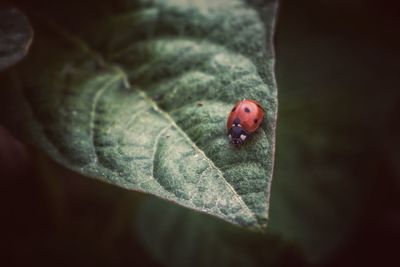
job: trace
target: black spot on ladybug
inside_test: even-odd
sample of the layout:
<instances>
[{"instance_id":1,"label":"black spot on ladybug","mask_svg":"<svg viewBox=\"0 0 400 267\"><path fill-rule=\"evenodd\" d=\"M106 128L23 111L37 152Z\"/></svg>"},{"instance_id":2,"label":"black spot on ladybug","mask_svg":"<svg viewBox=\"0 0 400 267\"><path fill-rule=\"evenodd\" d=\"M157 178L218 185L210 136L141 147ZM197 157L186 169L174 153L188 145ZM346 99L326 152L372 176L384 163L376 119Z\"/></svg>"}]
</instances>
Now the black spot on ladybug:
<instances>
[{"instance_id":1,"label":"black spot on ladybug","mask_svg":"<svg viewBox=\"0 0 400 267\"><path fill-rule=\"evenodd\" d=\"M244 110L246 113L250 113L250 109L247 107L245 107Z\"/></svg>"},{"instance_id":2,"label":"black spot on ladybug","mask_svg":"<svg viewBox=\"0 0 400 267\"><path fill-rule=\"evenodd\" d=\"M231 112L234 112L236 110L236 106L232 108Z\"/></svg>"},{"instance_id":3,"label":"black spot on ladybug","mask_svg":"<svg viewBox=\"0 0 400 267\"><path fill-rule=\"evenodd\" d=\"M239 118L235 118L233 122L234 125L236 125L240 124L240 119Z\"/></svg>"},{"instance_id":4,"label":"black spot on ladybug","mask_svg":"<svg viewBox=\"0 0 400 267\"><path fill-rule=\"evenodd\" d=\"M258 121L258 119L254 119L254 123L257 123Z\"/></svg>"}]
</instances>

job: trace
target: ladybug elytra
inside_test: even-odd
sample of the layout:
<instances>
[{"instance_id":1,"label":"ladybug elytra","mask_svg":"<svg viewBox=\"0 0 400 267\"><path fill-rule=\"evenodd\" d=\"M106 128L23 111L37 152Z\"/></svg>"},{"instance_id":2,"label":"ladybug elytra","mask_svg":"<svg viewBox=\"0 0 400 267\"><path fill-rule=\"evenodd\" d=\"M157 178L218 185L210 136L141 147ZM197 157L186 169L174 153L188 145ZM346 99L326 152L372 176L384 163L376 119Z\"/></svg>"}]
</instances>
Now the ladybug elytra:
<instances>
[{"instance_id":1,"label":"ladybug elytra","mask_svg":"<svg viewBox=\"0 0 400 267\"><path fill-rule=\"evenodd\" d=\"M260 104L257 101L245 99L244 100L237 102L229 114L227 122L228 136L232 144L237 145L242 145L249 136L258 129L264 117L264 110Z\"/></svg>"}]
</instances>

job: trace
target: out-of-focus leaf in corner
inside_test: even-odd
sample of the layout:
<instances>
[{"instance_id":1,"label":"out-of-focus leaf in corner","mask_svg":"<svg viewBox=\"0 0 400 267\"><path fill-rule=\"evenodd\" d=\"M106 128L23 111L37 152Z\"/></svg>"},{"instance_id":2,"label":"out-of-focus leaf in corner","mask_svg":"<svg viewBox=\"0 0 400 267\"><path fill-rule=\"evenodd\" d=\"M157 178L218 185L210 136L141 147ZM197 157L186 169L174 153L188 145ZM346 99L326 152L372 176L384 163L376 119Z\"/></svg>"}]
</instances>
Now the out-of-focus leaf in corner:
<instances>
[{"instance_id":1,"label":"out-of-focus leaf in corner","mask_svg":"<svg viewBox=\"0 0 400 267\"><path fill-rule=\"evenodd\" d=\"M33 31L28 20L23 13L16 8L0 8L0 71L1 71L13 65L22 59L28 52L33 36Z\"/></svg>"}]
</instances>

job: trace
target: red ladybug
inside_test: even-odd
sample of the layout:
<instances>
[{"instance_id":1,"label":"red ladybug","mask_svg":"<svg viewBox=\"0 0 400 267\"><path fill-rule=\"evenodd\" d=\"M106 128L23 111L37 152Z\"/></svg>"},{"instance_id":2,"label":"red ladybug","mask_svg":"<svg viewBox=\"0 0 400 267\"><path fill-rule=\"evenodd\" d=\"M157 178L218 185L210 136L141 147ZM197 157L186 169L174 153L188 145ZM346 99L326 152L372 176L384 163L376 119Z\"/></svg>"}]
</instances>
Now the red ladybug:
<instances>
[{"instance_id":1,"label":"red ladybug","mask_svg":"<svg viewBox=\"0 0 400 267\"><path fill-rule=\"evenodd\" d=\"M228 136L232 144L236 145L240 145L244 143L247 138L254 132L258 129L263 119L264 115L264 110L259 103L253 100L244 99L244 100L237 102L229 114L227 122Z\"/></svg>"}]
</instances>

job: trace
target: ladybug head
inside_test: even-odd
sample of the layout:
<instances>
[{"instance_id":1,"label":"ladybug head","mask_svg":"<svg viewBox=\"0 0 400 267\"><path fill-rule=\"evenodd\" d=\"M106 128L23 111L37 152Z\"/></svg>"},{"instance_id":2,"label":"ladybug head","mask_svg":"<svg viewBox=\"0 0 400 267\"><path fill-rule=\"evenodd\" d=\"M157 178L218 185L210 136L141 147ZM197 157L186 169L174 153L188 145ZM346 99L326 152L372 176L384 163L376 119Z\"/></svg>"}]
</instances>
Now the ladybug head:
<instances>
[{"instance_id":1,"label":"ladybug head","mask_svg":"<svg viewBox=\"0 0 400 267\"><path fill-rule=\"evenodd\" d=\"M231 127L229 131L228 136L232 144L237 145L237 146L242 145L249 135L247 131L245 131L242 127L235 125Z\"/></svg>"}]
</instances>

